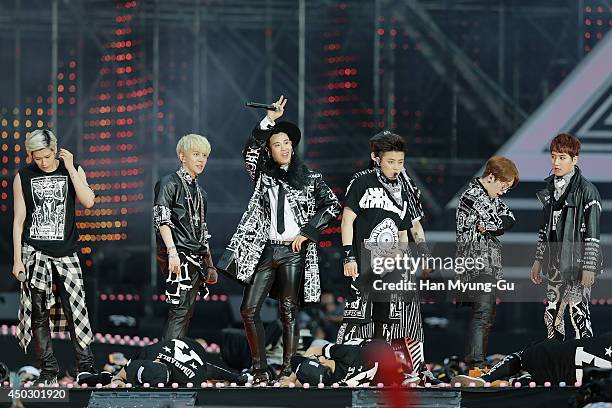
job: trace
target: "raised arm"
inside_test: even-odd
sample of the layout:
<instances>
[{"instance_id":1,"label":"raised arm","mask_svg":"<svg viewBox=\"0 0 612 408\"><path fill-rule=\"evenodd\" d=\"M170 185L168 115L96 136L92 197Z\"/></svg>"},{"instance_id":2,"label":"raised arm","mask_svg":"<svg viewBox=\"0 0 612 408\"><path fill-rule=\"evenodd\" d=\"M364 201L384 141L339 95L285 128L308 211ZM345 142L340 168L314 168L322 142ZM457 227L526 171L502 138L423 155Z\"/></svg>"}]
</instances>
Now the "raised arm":
<instances>
[{"instance_id":1,"label":"raised arm","mask_svg":"<svg viewBox=\"0 0 612 408\"><path fill-rule=\"evenodd\" d=\"M78 199L85 208L92 208L95 203L95 194L89 186L87 180L85 173L82 167L75 168L73 154L65 149L60 149L58 157L62 159L67 170L68 171Z\"/></svg>"},{"instance_id":2,"label":"raised arm","mask_svg":"<svg viewBox=\"0 0 612 408\"><path fill-rule=\"evenodd\" d=\"M273 104L278 109L275 111L267 111L267 115L256 127L252 132L246 143L242 153L246 169L252 180L256 181L263 167L265 158L264 156L265 152L266 142L270 134L269 129L275 126L275 121L283 115L287 100L282 94L277 102Z\"/></svg>"}]
</instances>

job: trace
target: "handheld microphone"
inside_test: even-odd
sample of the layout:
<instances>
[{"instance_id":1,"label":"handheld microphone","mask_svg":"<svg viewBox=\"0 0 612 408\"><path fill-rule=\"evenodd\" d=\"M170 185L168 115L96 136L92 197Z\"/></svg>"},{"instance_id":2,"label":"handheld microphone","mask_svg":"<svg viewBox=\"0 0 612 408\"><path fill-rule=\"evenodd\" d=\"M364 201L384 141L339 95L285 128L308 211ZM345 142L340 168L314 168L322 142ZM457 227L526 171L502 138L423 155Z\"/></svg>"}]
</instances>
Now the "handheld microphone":
<instances>
[{"instance_id":1,"label":"handheld microphone","mask_svg":"<svg viewBox=\"0 0 612 408\"><path fill-rule=\"evenodd\" d=\"M19 271L17 278L20 282L24 282L26 280L26 276L24 271Z\"/></svg>"},{"instance_id":2,"label":"handheld microphone","mask_svg":"<svg viewBox=\"0 0 612 408\"><path fill-rule=\"evenodd\" d=\"M277 110L275 106L270 104L266 104L254 102L246 102L245 105L247 107L259 109L264 109L268 110L275 111Z\"/></svg>"}]
</instances>

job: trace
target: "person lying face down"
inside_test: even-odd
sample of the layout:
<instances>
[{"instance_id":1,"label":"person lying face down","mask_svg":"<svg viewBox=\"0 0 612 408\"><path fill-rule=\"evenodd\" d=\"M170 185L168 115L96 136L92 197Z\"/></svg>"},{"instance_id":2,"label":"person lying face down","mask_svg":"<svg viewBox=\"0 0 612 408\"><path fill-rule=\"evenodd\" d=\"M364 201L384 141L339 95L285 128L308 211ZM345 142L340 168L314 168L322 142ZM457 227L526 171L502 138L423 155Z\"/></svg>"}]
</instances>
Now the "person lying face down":
<instances>
[{"instance_id":1,"label":"person lying face down","mask_svg":"<svg viewBox=\"0 0 612 408\"><path fill-rule=\"evenodd\" d=\"M401 383L400 366L390 345L384 341L376 340L353 339L343 344L327 344L322 347L312 347L305 352L303 356L294 356L291 362L293 373L290 378L291 382L331 385L335 383L341 386L357 387L370 384L385 383L383 384Z\"/></svg>"},{"instance_id":2,"label":"person lying face down","mask_svg":"<svg viewBox=\"0 0 612 408\"><path fill-rule=\"evenodd\" d=\"M451 380L451 384L459 383L468 386L472 383L476 386L484 386L487 382L493 384L497 381L520 378L516 375L523 371L527 371L530 375L527 380L541 385L548 381L554 386L564 381L567 385L572 385L578 382L582 383L585 376L585 369L589 368L612 369L612 332L590 338L562 341L555 339L542 340L531 344L520 351L509 354L486 374L480 377L472 377L465 375L454 376Z\"/></svg>"},{"instance_id":3,"label":"person lying face down","mask_svg":"<svg viewBox=\"0 0 612 408\"><path fill-rule=\"evenodd\" d=\"M208 362L206 352L202 345L193 339L184 337L180 338L162 341L152 345L143 347L133 359L116 375L112 379L111 383L119 387L123 387L128 383L138 387L147 383L156 387L159 383L166 385L175 383L183 385L190 383L197 385L209 379L237 382L238 376L234 373L216 366Z\"/></svg>"}]
</instances>

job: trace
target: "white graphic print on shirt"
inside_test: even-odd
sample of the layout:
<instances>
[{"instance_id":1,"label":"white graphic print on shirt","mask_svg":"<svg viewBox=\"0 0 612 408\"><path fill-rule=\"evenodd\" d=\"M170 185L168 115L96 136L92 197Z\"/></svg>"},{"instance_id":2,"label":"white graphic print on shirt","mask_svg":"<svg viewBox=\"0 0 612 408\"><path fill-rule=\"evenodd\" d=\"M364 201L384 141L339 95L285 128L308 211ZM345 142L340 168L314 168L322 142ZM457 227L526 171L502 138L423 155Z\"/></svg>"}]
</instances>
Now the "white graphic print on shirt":
<instances>
[{"instance_id":1,"label":"white graphic print on shirt","mask_svg":"<svg viewBox=\"0 0 612 408\"><path fill-rule=\"evenodd\" d=\"M182 363L186 363L194 360L198 362L201 367L204 363L198 354L192 349L184 342L176 339L171 340L175 343L174 352L174 358L178 361Z\"/></svg>"},{"instance_id":2,"label":"white graphic print on shirt","mask_svg":"<svg viewBox=\"0 0 612 408\"><path fill-rule=\"evenodd\" d=\"M612 367L612 362L610 361L592 354L584 350L584 347L577 347L575 353L576 377L576 381L582 382L583 376L583 368L592 367L611 369ZM612 357L612 346L610 346L605 349L605 355L607 356Z\"/></svg>"},{"instance_id":3,"label":"white graphic print on shirt","mask_svg":"<svg viewBox=\"0 0 612 408\"><path fill-rule=\"evenodd\" d=\"M371 251L371 262L373 267L374 259L380 257L386 257L394 254L393 250L397 249L399 240L398 228L394 221L390 218L386 218L373 228L369 238L365 240L365 247Z\"/></svg>"},{"instance_id":4,"label":"white graphic print on shirt","mask_svg":"<svg viewBox=\"0 0 612 408\"><path fill-rule=\"evenodd\" d=\"M359 202L360 207L364 209L371 209L378 208L398 214L401 219L404 219L407 209L407 203L404 202L401 210L390 198L384 188L380 187L373 188L368 188L361 198Z\"/></svg>"},{"instance_id":5,"label":"white graphic print on shirt","mask_svg":"<svg viewBox=\"0 0 612 408\"><path fill-rule=\"evenodd\" d=\"M67 176L56 176L44 176L31 179L31 186L34 208L30 230L30 238L38 240L64 240L64 235L66 204L68 193L68 183Z\"/></svg>"},{"instance_id":6,"label":"white graphic print on shirt","mask_svg":"<svg viewBox=\"0 0 612 408\"><path fill-rule=\"evenodd\" d=\"M172 339L173 344L172 347L164 346L161 351L157 354L156 359L162 362L166 362L172 365L177 370L183 374L189 379L195 378L197 371L201 369L205 364L201 357L187 344L183 341L179 339Z\"/></svg>"},{"instance_id":7,"label":"white graphic print on shirt","mask_svg":"<svg viewBox=\"0 0 612 408\"><path fill-rule=\"evenodd\" d=\"M562 210L555 210L557 211L553 211L552 222L552 230L556 231L557 224L562 212Z\"/></svg>"}]
</instances>

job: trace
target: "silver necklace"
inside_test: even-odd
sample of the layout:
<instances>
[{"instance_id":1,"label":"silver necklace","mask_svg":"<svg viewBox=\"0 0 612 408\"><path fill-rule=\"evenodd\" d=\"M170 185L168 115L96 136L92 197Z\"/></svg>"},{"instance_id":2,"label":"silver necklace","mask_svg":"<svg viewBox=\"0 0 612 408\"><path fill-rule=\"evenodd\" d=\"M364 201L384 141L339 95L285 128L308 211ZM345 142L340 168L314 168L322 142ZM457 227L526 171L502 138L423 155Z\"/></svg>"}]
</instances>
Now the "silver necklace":
<instances>
[{"instance_id":1,"label":"silver necklace","mask_svg":"<svg viewBox=\"0 0 612 408\"><path fill-rule=\"evenodd\" d=\"M203 222L204 218L203 198L199 186L195 183L197 195L195 203L191 194L191 191L180 171L187 171L183 169L180 169L176 172L179 177L183 185L185 191L190 224L194 237L198 238L197 229L198 225L200 228L200 232L198 242L203 244L207 235L205 226Z\"/></svg>"}]
</instances>

